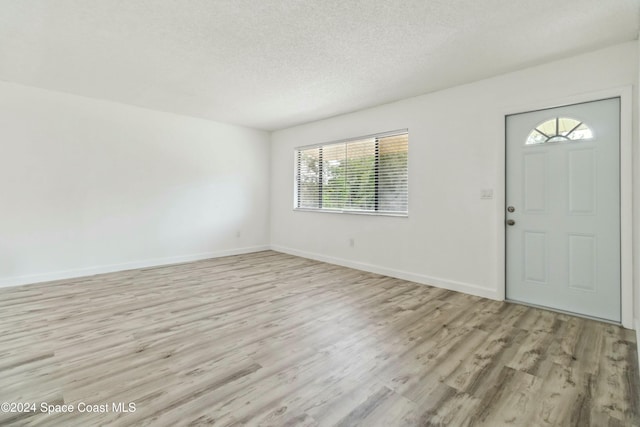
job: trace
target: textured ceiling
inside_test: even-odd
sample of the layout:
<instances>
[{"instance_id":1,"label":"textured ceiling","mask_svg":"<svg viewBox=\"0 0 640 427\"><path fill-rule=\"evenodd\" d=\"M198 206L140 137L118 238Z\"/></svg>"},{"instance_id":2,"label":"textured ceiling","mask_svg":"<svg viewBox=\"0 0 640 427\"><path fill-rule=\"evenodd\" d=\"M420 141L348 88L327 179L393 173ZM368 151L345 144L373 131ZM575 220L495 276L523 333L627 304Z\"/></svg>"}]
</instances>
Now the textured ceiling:
<instances>
[{"instance_id":1,"label":"textured ceiling","mask_svg":"<svg viewBox=\"0 0 640 427\"><path fill-rule=\"evenodd\" d=\"M393 101L636 38L638 33L640 0L205 0L0 0L0 80L8 81L263 129L273 130Z\"/></svg>"}]
</instances>

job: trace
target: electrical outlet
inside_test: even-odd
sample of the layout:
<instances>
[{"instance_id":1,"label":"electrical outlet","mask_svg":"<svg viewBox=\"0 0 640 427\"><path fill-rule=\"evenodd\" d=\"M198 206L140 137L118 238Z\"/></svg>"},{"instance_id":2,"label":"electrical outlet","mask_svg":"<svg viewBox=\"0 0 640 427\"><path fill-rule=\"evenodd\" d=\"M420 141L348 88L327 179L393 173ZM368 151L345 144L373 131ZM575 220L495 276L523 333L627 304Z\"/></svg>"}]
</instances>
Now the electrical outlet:
<instances>
[{"instance_id":1,"label":"electrical outlet","mask_svg":"<svg viewBox=\"0 0 640 427\"><path fill-rule=\"evenodd\" d=\"M236 233L236 237L239 238L241 237L241 231L237 231Z\"/></svg>"},{"instance_id":2,"label":"electrical outlet","mask_svg":"<svg viewBox=\"0 0 640 427\"><path fill-rule=\"evenodd\" d=\"M349 241L349 245L350 247L354 247L355 245L355 240L354 238L350 238Z\"/></svg>"}]
</instances>

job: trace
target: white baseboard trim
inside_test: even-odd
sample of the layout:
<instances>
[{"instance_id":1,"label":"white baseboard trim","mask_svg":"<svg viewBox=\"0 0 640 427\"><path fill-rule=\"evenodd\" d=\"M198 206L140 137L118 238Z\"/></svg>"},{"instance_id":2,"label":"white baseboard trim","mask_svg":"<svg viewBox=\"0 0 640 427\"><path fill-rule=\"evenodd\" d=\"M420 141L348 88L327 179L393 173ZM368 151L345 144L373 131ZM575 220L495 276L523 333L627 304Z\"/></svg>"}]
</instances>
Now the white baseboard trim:
<instances>
[{"instance_id":1,"label":"white baseboard trim","mask_svg":"<svg viewBox=\"0 0 640 427\"><path fill-rule=\"evenodd\" d=\"M433 277L374 265L310 252L303 251L278 245L271 245L271 249L275 251L342 266L392 277L427 285L487 298L497 300L502 300L497 291L481 287L477 285Z\"/></svg>"},{"instance_id":2,"label":"white baseboard trim","mask_svg":"<svg viewBox=\"0 0 640 427\"><path fill-rule=\"evenodd\" d=\"M640 319L636 317L635 322L636 341L637 347L637 354L639 369L639 373L640 371Z\"/></svg>"},{"instance_id":3,"label":"white baseboard trim","mask_svg":"<svg viewBox=\"0 0 640 427\"><path fill-rule=\"evenodd\" d=\"M152 267L196 261L206 259L243 254L262 251L271 249L269 245L260 245L226 250L159 258L136 261L116 264L87 267L53 272L4 278L0 279L0 288L32 284L67 279L89 276L100 274Z\"/></svg>"}]
</instances>

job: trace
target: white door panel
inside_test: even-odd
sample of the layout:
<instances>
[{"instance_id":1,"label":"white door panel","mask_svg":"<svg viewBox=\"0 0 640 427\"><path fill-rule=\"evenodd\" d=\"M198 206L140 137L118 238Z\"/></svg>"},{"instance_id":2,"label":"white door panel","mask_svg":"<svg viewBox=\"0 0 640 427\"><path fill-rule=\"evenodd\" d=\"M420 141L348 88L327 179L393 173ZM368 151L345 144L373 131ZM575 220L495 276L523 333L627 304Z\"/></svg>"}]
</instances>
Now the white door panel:
<instances>
[{"instance_id":1,"label":"white door panel","mask_svg":"<svg viewBox=\"0 0 640 427\"><path fill-rule=\"evenodd\" d=\"M516 222L506 228L507 289L506 294L508 299L620 322L620 99L603 100L507 116L507 156L506 160L507 204L516 210L506 213L506 218ZM589 127L580 126L568 137L554 137L554 133L566 135L575 122L555 119L564 117L575 119ZM537 138L534 144L527 144L527 139L532 130Z\"/></svg>"}]
</instances>

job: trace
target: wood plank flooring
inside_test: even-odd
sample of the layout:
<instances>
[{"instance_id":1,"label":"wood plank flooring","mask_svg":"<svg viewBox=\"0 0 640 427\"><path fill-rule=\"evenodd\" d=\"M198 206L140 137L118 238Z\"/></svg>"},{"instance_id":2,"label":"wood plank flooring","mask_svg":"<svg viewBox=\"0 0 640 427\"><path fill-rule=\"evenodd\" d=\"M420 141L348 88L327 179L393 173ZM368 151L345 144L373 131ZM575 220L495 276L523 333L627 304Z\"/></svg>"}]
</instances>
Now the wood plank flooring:
<instances>
[{"instance_id":1,"label":"wood plank flooring","mask_svg":"<svg viewBox=\"0 0 640 427\"><path fill-rule=\"evenodd\" d=\"M0 425L41 426L146 425L357 426L502 426L640 426L640 385L634 332L612 325L518 305L498 302L268 251L258 253L11 288L0 289L0 402L36 403L36 412L0 412ZM74 405L73 412L40 412L42 401L50 405ZM118 412L113 404L135 405L135 411ZM95 412L86 412L85 405L104 405Z\"/></svg>"}]
</instances>

